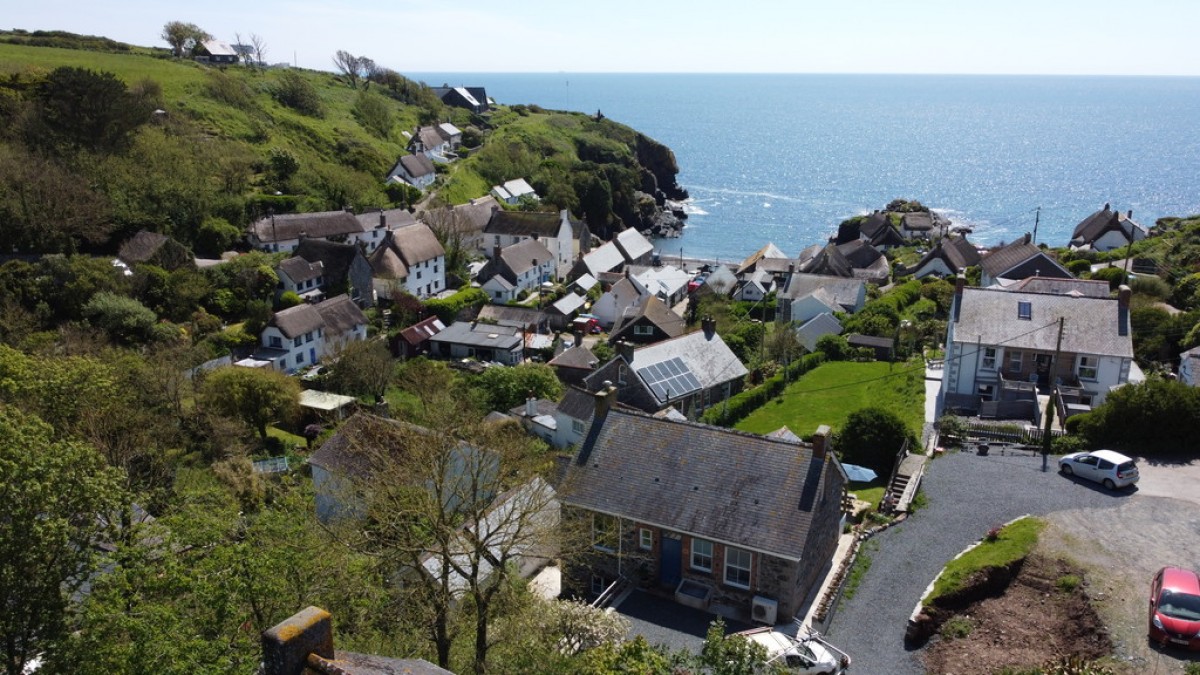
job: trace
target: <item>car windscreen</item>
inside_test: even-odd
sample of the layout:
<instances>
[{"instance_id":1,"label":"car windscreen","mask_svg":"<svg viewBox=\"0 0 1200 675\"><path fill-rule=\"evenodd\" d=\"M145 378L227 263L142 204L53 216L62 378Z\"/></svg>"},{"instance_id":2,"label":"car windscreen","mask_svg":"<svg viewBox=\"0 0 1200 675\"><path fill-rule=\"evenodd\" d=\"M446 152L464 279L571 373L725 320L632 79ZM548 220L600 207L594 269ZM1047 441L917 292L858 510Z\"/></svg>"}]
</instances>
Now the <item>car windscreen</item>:
<instances>
[{"instance_id":1,"label":"car windscreen","mask_svg":"<svg viewBox=\"0 0 1200 675\"><path fill-rule=\"evenodd\" d=\"M1128 461L1123 463L1118 466L1118 471L1124 473L1136 469L1136 464L1132 461Z\"/></svg>"},{"instance_id":2,"label":"car windscreen","mask_svg":"<svg viewBox=\"0 0 1200 675\"><path fill-rule=\"evenodd\" d=\"M1159 604L1158 611L1165 616L1190 621L1200 621L1200 596L1184 593L1165 591L1162 596Z\"/></svg>"}]
</instances>

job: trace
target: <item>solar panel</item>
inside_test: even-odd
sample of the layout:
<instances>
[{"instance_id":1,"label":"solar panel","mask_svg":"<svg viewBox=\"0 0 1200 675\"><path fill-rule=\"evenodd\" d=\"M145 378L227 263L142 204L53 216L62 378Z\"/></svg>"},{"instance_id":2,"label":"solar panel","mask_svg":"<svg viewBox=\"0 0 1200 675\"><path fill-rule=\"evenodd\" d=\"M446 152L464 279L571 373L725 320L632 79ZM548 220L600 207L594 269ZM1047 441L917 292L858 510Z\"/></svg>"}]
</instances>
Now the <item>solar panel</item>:
<instances>
[{"instance_id":1,"label":"solar panel","mask_svg":"<svg viewBox=\"0 0 1200 675\"><path fill-rule=\"evenodd\" d=\"M680 357L674 357L665 361L647 366L636 371L637 375L652 391L660 401L666 401L701 389L701 384Z\"/></svg>"}]
</instances>

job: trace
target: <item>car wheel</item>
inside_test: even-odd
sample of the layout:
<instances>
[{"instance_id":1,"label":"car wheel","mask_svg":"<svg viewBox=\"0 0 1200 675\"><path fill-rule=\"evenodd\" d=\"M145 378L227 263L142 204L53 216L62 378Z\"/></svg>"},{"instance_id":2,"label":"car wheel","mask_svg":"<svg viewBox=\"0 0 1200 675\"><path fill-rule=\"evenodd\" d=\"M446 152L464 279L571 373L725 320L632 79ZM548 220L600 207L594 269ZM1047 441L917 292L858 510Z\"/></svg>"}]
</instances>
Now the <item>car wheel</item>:
<instances>
[{"instance_id":1,"label":"car wheel","mask_svg":"<svg viewBox=\"0 0 1200 675\"><path fill-rule=\"evenodd\" d=\"M1073 475L1073 470L1071 466L1067 464L1061 464L1060 467L1060 472L1065 475L1069 476Z\"/></svg>"},{"instance_id":2,"label":"car wheel","mask_svg":"<svg viewBox=\"0 0 1200 675\"><path fill-rule=\"evenodd\" d=\"M1110 479L1106 478L1103 482L1104 487L1110 490L1115 490L1116 486L1114 482Z\"/></svg>"}]
</instances>

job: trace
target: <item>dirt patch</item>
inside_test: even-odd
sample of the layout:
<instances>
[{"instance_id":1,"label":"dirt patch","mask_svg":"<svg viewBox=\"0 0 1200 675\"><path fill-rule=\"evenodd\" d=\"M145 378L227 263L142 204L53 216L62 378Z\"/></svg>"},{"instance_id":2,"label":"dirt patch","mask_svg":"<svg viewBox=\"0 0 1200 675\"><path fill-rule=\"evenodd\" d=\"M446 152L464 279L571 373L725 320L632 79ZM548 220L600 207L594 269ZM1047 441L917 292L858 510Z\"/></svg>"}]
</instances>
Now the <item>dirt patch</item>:
<instances>
[{"instance_id":1,"label":"dirt patch","mask_svg":"<svg viewBox=\"0 0 1200 675\"><path fill-rule=\"evenodd\" d=\"M1086 578L1080 569L1066 562L1035 554L1028 557L1002 595L982 599L961 609L941 623L940 634L932 639L924 654L925 664L930 673L942 673L990 675L1005 668L1032 668L1063 656L1076 656L1089 660L1111 654L1112 644L1105 628L1088 599Z\"/></svg>"}]
</instances>

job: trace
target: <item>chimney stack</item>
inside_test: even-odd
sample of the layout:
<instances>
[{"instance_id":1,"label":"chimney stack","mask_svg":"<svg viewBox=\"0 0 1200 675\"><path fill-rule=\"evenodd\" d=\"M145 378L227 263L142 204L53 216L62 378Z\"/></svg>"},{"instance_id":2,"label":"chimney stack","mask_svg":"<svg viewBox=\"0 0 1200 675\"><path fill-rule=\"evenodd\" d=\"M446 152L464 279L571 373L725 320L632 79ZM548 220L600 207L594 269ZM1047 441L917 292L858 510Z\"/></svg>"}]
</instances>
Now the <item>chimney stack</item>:
<instances>
[{"instance_id":1,"label":"chimney stack","mask_svg":"<svg viewBox=\"0 0 1200 675\"><path fill-rule=\"evenodd\" d=\"M1127 219L1131 219L1132 217L1132 209L1128 209L1130 210L1127 210Z\"/></svg>"},{"instance_id":2,"label":"chimney stack","mask_svg":"<svg viewBox=\"0 0 1200 675\"><path fill-rule=\"evenodd\" d=\"M379 227L386 229L386 216L383 210L384 209L380 209L379 214Z\"/></svg>"},{"instance_id":3,"label":"chimney stack","mask_svg":"<svg viewBox=\"0 0 1200 675\"><path fill-rule=\"evenodd\" d=\"M1125 336L1129 334L1130 320L1130 310L1131 289L1128 285L1122 284L1118 289L1118 335Z\"/></svg>"},{"instance_id":4,"label":"chimney stack","mask_svg":"<svg viewBox=\"0 0 1200 675\"><path fill-rule=\"evenodd\" d=\"M826 425L820 425L812 437L811 441L814 459L824 461L829 449L830 433L830 427Z\"/></svg>"},{"instance_id":5,"label":"chimney stack","mask_svg":"<svg viewBox=\"0 0 1200 675\"><path fill-rule=\"evenodd\" d=\"M625 359L625 362L632 363L634 356L634 345L622 339L617 345L618 354Z\"/></svg>"},{"instance_id":6,"label":"chimney stack","mask_svg":"<svg viewBox=\"0 0 1200 675\"><path fill-rule=\"evenodd\" d=\"M1104 206L1104 211L1109 211L1110 209L1110 203L1106 202Z\"/></svg>"},{"instance_id":7,"label":"chimney stack","mask_svg":"<svg viewBox=\"0 0 1200 675\"><path fill-rule=\"evenodd\" d=\"M525 412L527 417L534 418L537 414L537 400L534 396L532 390L527 392L526 407Z\"/></svg>"},{"instance_id":8,"label":"chimney stack","mask_svg":"<svg viewBox=\"0 0 1200 675\"><path fill-rule=\"evenodd\" d=\"M572 331L574 339L574 346L578 347L583 345L583 338L584 336L581 330L576 329Z\"/></svg>"},{"instance_id":9,"label":"chimney stack","mask_svg":"<svg viewBox=\"0 0 1200 675\"><path fill-rule=\"evenodd\" d=\"M706 316L702 318L701 325L706 339L710 340L714 337L716 328L716 320L710 316Z\"/></svg>"},{"instance_id":10,"label":"chimney stack","mask_svg":"<svg viewBox=\"0 0 1200 675\"><path fill-rule=\"evenodd\" d=\"M497 260L500 258L501 248L498 244L493 247L493 259Z\"/></svg>"},{"instance_id":11,"label":"chimney stack","mask_svg":"<svg viewBox=\"0 0 1200 675\"><path fill-rule=\"evenodd\" d=\"M601 391L595 393L595 418L599 420L603 419L607 414L611 408L613 403L617 396L617 390L611 381L605 380Z\"/></svg>"},{"instance_id":12,"label":"chimney stack","mask_svg":"<svg viewBox=\"0 0 1200 675\"><path fill-rule=\"evenodd\" d=\"M953 320L958 321L961 309L961 304L963 292L966 285L966 279L965 274L960 273L956 276L955 283L955 287L953 303Z\"/></svg>"},{"instance_id":13,"label":"chimney stack","mask_svg":"<svg viewBox=\"0 0 1200 675\"><path fill-rule=\"evenodd\" d=\"M310 606L262 633L261 640L263 655L263 675L302 675L306 670L306 664L311 653L329 660L334 658L333 635L331 617L327 611L314 606Z\"/></svg>"}]
</instances>

